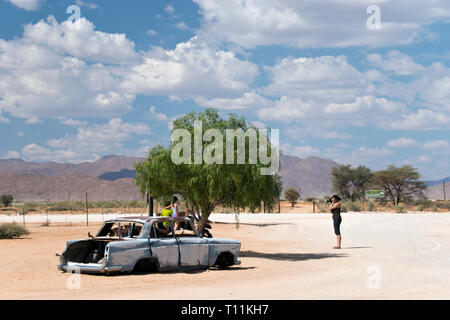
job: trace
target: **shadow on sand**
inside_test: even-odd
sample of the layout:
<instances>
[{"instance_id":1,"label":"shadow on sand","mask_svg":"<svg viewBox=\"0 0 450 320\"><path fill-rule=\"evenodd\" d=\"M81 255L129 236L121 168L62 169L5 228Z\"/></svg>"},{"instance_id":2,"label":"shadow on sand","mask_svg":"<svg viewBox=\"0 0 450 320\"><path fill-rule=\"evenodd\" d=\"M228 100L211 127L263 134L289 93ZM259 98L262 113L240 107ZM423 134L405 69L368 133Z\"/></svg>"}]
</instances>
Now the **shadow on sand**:
<instances>
[{"instance_id":1,"label":"shadow on sand","mask_svg":"<svg viewBox=\"0 0 450 320\"><path fill-rule=\"evenodd\" d=\"M251 251L241 251L240 257L257 258L286 261L299 261L319 259L330 258L342 257L346 257L346 254L340 254L318 253L266 253Z\"/></svg>"}]
</instances>

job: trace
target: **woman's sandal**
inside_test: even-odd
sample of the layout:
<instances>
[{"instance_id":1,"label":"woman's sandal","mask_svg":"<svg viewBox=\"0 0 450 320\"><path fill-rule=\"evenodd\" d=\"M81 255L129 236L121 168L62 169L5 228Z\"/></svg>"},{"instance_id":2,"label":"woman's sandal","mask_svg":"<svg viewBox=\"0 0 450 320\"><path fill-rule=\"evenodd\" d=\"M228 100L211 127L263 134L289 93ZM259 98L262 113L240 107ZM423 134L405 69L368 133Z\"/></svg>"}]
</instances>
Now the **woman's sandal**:
<instances>
[{"instance_id":1,"label":"woman's sandal","mask_svg":"<svg viewBox=\"0 0 450 320\"><path fill-rule=\"evenodd\" d=\"M341 247L334 246L333 249L341 249Z\"/></svg>"}]
</instances>

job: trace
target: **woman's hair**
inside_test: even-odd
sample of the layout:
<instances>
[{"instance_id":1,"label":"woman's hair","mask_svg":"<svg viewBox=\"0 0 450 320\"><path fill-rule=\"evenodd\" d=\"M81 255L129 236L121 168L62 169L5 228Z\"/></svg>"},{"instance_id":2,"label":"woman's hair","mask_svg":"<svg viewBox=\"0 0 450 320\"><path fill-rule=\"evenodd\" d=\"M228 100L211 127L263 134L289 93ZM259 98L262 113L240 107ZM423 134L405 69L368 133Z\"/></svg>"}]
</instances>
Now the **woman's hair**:
<instances>
[{"instance_id":1,"label":"woman's hair","mask_svg":"<svg viewBox=\"0 0 450 320\"><path fill-rule=\"evenodd\" d=\"M171 202L170 201L166 201L165 205L166 207L171 205Z\"/></svg>"},{"instance_id":2,"label":"woman's hair","mask_svg":"<svg viewBox=\"0 0 450 320\"><path fill-rule=\"evenodd\" d=\"M172 203L174 203L178 201L178 198L175 196L174 195Z\"/></svg>"},{"instance_id":3,"label":"woman's hair","mask_svg":"<svg viewBox=\"0 0 450 320\"><path fill-rule=\"evenodd\" d=\"M334 195L330 198L334 198L338 201L341 201L341 199L338 195Z\"/></svg>"}]
</instances>

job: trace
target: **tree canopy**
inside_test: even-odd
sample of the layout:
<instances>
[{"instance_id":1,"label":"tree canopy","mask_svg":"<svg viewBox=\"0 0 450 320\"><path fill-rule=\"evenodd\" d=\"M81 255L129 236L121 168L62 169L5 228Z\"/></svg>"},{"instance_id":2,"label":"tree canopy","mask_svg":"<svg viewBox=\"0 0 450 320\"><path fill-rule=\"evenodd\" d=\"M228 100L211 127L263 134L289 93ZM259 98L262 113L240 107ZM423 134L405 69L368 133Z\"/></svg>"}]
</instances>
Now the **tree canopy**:
<instances>
[{"instance_id":1,"label":"tree canopy","mask_svg":"<svg viewBox=\"0 0 450 320\"><path fill-rule=\"evenodd\" d=\"M405 165L401 167L397 167L391 164L386 170L377 171L371 181L374 186L384 189L387 197L391 200L394 206L399 204L402 201L409 200L415 197L424 197L423 191L426 189L426 185L421 181L419 172L414 168L409 165Z\"/></svg>"},{"instance_id":2,"label":"tree canopy","mask_svg":"<svg viewBox=\"0 0 450 320\"><path fill-rule=\"evenodd\" d=\"M374 174L370 169L364 166L360 166L353 168L349 165L343 165L345 166L336 167L332 169L332 186L333 192L339 194L342 198L347 199L354 200L363 198L365 190L370 180Z\"/></svg>"},{"instance_id":3,"label":"tree canopy","mask_svg":"<svg viewBox=\"0 0 450 320\"><path fill-rule=\"evenodd\" d=\"M285 189L284 194L285 199L289 201L290 202L292 207L294 207L297 202L298 198L299 200L300 195L299 191L295 188L291 187Z\"/></svg>"},{"instance_id":4,"label":"tree canopy","mask_svg":"<svg viewBox=\"0 0 450 320\"><path fill-rule=\"evenodd\" d=\"M226 152L234 152L234 158L238 159L238 147L234 147L238 139L233 140L233 151L226 147L226 131L232 129L241 129L245 131L250 128L256 129L253 125L247 124L244 118L231 114L225 119L221 118L216 110L208 109L201 113L192 112L180 118L173 121L172 135L176 129L186 129L193 138L189 141L190 146L194 148L194 122L200 120L202 124L202 135L209 129L215 129L223 135L223 141L214 140L203 137L201 141L203 153L208 153L217 161L213 163L206 163L203 159L199 164L195 157L195 152L188 154L192 162L175 164L172 160L172 151L178 151L180 141L174 141L166 148L159 145L150 150L148 157L145 162L136 164L137 175L135 181L139 189L143 193L151 190L152 197L159 198L169 197L176 193L181 195L186 201L201 217L198 228L201 233L208 218L212 211L218 206L255 210L260 209L263 204L266 209L271 210L279 199L281 192L281 181L278 174L270 175L261 175L260 168L268 167L259 162L255 164L250 161L249 152L250 139L245 139L245 156L243 164L238 164L236 160L231 164L225 163ZM267 153L278 152L269 142ZM220 148L211 148L220 144L225 152L220 153Z\"/></svg>"},{"instance_id":5,"label":"tree canopy","mask_svg":"<svg viewBox=\"0 0 450 320\"><path fill-rule=\"evenodd\" d=\"M4 206L5 207L9 207L9 206L13 201L14 200L12 195L1 195L0 197L0 201Z\"/></svg>"}]
</instances>

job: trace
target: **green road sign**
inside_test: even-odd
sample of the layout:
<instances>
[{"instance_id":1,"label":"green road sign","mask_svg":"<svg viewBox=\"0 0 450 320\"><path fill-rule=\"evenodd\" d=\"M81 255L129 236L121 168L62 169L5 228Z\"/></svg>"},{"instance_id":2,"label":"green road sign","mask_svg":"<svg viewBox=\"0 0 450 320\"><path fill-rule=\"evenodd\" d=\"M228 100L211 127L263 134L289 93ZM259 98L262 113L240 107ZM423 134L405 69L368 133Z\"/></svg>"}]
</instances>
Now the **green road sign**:
<instances>
[{"instance_id":1,"label":"green road sign","mask_svg":"<svg viewBox=\"0 0 450 320\"><path fill-rule=\"evenodd\" d=\"M366 197L384 197L385 195L385 194L384 190L366 190L365 193Z\"/></svg>"}]
</instances>

